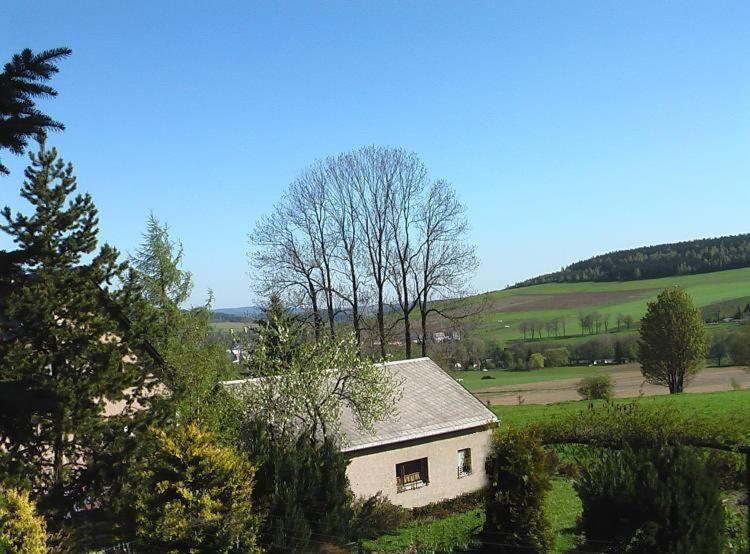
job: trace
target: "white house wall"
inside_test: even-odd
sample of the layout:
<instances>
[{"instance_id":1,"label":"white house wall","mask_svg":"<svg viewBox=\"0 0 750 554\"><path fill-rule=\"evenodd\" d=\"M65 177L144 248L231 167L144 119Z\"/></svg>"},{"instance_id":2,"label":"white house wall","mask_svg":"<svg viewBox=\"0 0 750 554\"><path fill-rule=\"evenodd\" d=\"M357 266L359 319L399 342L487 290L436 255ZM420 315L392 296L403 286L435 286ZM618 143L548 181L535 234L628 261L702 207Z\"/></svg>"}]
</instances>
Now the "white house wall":
<instances>
[{"instance_id":1,"label":"white house wall","mask_svg":"<svg viewBox=\"0 0 750 554\"><path fill-rule=\"evenodd\" d=\"M403 446L396 444L390 449L384 449L354 456L350 462L347 472L354 495L368 497L374 495L380 491L395 504L408 508L412 508L447 499L478 490L488 484L484 466L490 448L492 434L495 430L491 428L454 436ZM396 465L421 458L428 458L429 484L416 489L397 492ZM457 469L458 461L458 450L471 448L472 474L459 478Z\"/></svg>"}]
</instances>

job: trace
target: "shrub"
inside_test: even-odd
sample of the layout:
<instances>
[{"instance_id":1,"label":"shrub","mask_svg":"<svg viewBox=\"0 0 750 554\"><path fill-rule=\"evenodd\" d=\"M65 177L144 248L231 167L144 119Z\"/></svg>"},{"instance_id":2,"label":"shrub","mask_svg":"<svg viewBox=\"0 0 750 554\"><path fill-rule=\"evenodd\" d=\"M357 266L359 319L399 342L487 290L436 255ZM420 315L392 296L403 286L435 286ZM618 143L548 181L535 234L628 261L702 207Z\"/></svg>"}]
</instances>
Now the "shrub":
<instances>
[{"instance_id":1,"label":"shrub","mask_svg":"<svg viewBox=\"0 0 750 554\"><path fill-rule=\"evenodd\" d=\"M177 428L170 436L157 429L153 434L153 449L138 463L135 505L138 536L152 551L225 552L234 551L239 544L243 551L255 552L255 537L259 521L253 509L252 495L254 468L232 450L218 445L213 435L202 430L195 424Z\"/></svg>"},{"instance_id":2,"label":"shrub","mask_svg":"<svg viewBox=\"0 0 750 554\"><path fill-rule=\"evenodd\" d=\"M490 484L485 505L486 518L482 533L482 542L484 551L505 552L517 552L520 548L538 552L548 552L553 545L554 537L546 509L546 498L551 487L547 465L548 458L541 446L539 435L534 429L511 429L495 436L490 454L486 464Z\"/></svg>"},{"instance_id":3,"label":"shrub","mask_svg":"<svg viewBox=\"0 0 750 554\"><path fill-rule=\"evenodd\" d=\"M614 388L613 382L611 376L606 374L605 374L584 377L580 382L577 389L578 394L585 400L611 400L613 396Z\"/></svg>"},{"instance_id":4,"label":"shrub","mask_svg":"<svg viewBox=\"0 0 750 554\"><path fill-rule=\"evenodd\" d=\"M278 440L268 434L266 422L255 420L248 423L243 433L243 447L257 468L257 484L254 492L255 502L265 513L261 536L261 544L271 552L308 551L310 540L331 540L342 542L348 537L353 519L352 497L346 472L347 460L337 447L328 440L322 443L311 440L309 434L303 434L294 442Z\"/></svg>"},{"instance_id":5,"label":"shrub","mask_svg":"<svg viewBox=\"0 0 750 554\"><path fill-rule=\"evenodd\" d=\"M373 539L385 533L392 533L409 521L411 516L408 510L393 504L379 492L375 495L368 498L362 497L355 499L353 506L352 539Z\"/></svg>"},{"instance_id":6,"label":"shrub","mask_svg":"<svg viewBox=\"0 0 750 554\"><path fill-rule=\"evenodd\" d=\"M46 552L46 528L44 520L41 516L37 516L34 503L29 500L28 493L18 491L13 488L6 491L0 490L0 552L11 554L42 554Z\"/></svg>"},{"instance_id":7,"label":"shrub","mask_svg":"<svg viewBox=\"0 0 750 554\"><path fill-rule=\"evenodd\" d=\"M529 358L528 365L529 369L540 369L544 367L545 361L544 356L540 353L532 353Z\"/></svg>"},{"instance_id":8,"label":"shrub","mask_svg":"<svg viewBox=\"0 0 750 554\"><path fill-rule=\"evenodd\" d=\"M575 485L584 507L580 526L592 548L600 550L603 543L610 545L610 551L682 553L720 552L723 545L724 514L720 496L720 484L707 456L695 449L679 446L664 446L644 449L602 450L591 456L583 466L581 476Z\"/></svg>"},{"instance_id":9,"label":"shrub","mask_svg":"<svg viewBox=\"0 0 750 554\"><path fill-rule=\"evenodd\" d=\"M414 519L427 518L432 518L439 519L444 518L456 513L466 512L473 509L482 507L485 501L487 492L485 488L481 490L465 494L452 498L411 509L411 514Z\"/></svg>"}]
</instances>

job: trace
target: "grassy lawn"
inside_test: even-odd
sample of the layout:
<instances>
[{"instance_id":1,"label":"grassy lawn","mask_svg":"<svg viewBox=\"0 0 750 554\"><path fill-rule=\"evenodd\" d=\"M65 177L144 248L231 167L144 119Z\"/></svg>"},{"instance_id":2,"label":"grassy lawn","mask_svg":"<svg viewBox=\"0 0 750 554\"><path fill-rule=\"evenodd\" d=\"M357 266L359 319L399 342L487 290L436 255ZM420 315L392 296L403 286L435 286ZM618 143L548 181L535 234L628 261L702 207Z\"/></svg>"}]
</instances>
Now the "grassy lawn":
<instances>
[{"instance_id":1,"label":"grassy lawn","mask_svg":"<svg viewBox=\"0 0 750 554\"><path fill-rule=\"evenodd\" d=\"M535 370L522 371L510 370L466 371L450 371L450 375L457 379L463 379L462 384L470 391L491 387L575 378L581 378L585 376L615 371L618 367L622 370L622 366L597 367L581 366L546 368Z\"/></svg>"},{"instance_id":2,"label":"grassy lawn","mask_svg":"<svg viewBox=\"0 0 750 554\"><path fill-rule=\"evenodd\" d=\"M704 418L719 418L725 415L738 415L746 417L750 429L750 390L733 391L706 393L685 393L677 395L644 397L637 400L645 405L652 405L659 406L664 409L675 409ZM573 401L555 404L543 405L491 406L492 411L500 418L501 425L522 425L557 418L575 412L587 409L589 402L585 401ZM617 399L616 403L627 403L637 399ZM597 400L594 404L602 402Z\"/></svg>"},{"instance_id":3,"label":"grassy lawn","mask_svg":"<svg viewBox=\"0 0 750 554\"><path fill-rule=\"evenodd\" d=\"M476 539L476 534L484 523L484 510L480 508L466 512L454 514L446 518L433 520L423 519L411 522L391 535L385 535L373 540L363 542L363 551L370 552L400 553L405 552L430 552L451 551L455 547L471 549L477 545L471 541ZM575 532L576 518L581 514L581 503L570 481L556 477L553 481L548 501L550 519L556 537L555 552L566 552L575 547L577 536Z\"/></svg>"},{"instance_id":4,"label":"grassy lawn","mask_svg":"<svg viewBox=\"0 0 750 554\"><path fill-rule=\"evenodd\" d=\"M570 480L559 478L552 478L552 487L548 501L548 511L551 523L555 533L555 552L567 552L575 547L578 536L575 529L577 517L583 512L581 502Z\"/></svg>"},{"instance_id":5,"label":"grassy lawn","mask_svg":"<svg viewBox=\"0 0 750 554\"><path fill-rule=\"evenodd\" d=\"M363 542L362 547L365 552L429 552L452 551L455 546L468 547L476 530L480 529L484 522L484 511L480 508L461 513L457 513L442 519L429 520L424 519L416 520L401 528L395 534L382 536L377 539Z\"/></svg>"}]
</instances>

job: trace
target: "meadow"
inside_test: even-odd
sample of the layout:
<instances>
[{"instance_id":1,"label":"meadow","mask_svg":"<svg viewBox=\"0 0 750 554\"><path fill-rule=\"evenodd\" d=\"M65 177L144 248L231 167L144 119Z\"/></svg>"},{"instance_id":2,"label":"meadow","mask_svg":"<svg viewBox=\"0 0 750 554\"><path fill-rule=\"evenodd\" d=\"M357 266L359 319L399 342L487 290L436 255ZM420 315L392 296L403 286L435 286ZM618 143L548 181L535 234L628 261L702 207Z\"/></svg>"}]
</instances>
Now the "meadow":
<instances>
[{"instance_id":1,"label":"meadow","mask_svg":"<svg viewBox=\"0 0 750 554\"><path fill-rule=\"evenodd\" d=\"M609 330L616 329L616 315L630 316L637 321L644 315L648 301L653 301L661 290L674 286L683 287L691 296L698 307L715 306L722 311L722 315L732 316L737 307L744 307L750 297L750 268L646 280L610 282L554 283L496 291L474 296L451 302L453 308L460 311L480 311L472 320L475 325L470 335L479 339L511 341L523 338L519 323L535 319L542 322L562 318L566 320L566 333L568 340L575 340L576 335L580 336L579 313L598 312L609 317Z\"/></svg>"}]
</instances>

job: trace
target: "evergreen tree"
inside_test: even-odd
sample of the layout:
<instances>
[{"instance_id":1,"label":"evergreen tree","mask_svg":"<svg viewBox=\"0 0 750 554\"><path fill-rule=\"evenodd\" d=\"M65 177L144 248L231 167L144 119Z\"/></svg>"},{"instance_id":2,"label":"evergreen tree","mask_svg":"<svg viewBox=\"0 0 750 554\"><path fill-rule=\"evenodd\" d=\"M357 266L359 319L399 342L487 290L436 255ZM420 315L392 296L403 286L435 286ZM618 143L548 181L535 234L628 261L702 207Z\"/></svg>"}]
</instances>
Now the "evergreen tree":
<instances>
[{"instance_id":1,"label":"evergreen tree","mask_svg":"<svg viewBox=\"0 0 750 554\"><path fill-rule=\"evenodd\" d=\"M8 149L13 153L18 155L22 154L27 145L28 138L49 130L63 130L65 126L38 110L34 103L34 99L57 96L57 91L45 84L58 70L56 63L71 54L71 50L67 48L57 48L36 54L27 49L14 56L11 62L6 64L0 76L0 149ZM0 174L9 174L9 169L0 162Z\"/></svg>"},{"instance_id":2,"label":"evergreen tree","mask_svg":"<svg viewBox=\"0 0 750 554\"><path fill-rule=\"evenodd\" d=\"M164 370L157 375L171 393L166 404L167 414L175 421L185 422L198 421L204 427L218 434L231 433L232 429L224 428L225 411L231 412L232 400L219 383L231 377L232 369L223 344L209 342L208 338L211 328L211 293L205 305L186 310L181 307L188 299L192 290L191 273L182 268L183 247L170 238L168 227L161 224L151 213L143 240L131 262L136 270L133 275L134 281L143 291L157 322L153 341L165 361Z\"/></svg>"},{"instance_id":3,"label":"evergreen tree","mask_svg":"<svg viewBox=\"0 0 750 554\"><path fill-rule=\"evenodd\" d=\"M309 552L311 542L344 541L348 535L353 515L351 494L346 469L348 462L337 446L329 440L313 441L308 433L303 433L295 440L279 439L268 432L267 422L255 418L247 422L242 435L242 448L257 467L257 482L254 492L255 502L265 515L261 535L261 544L271 552Z\"/></svg>"},{"instance_id":4,"label":"evergreen tree","mask_svg":"<svg viewBox=\"0 0 750 554\"><path fill-rule=\"evenodd\" d=\"M169 437L164 431L155 431L152 440L156 443L149 454L139 461L136 471L135 500L137 533L148 552L256 552L255 538L260 523L253 502L254 468L231 449L217 445L217 439L194 424L178 427Z\"/></svg>"},{"instance_id":5,"label":"evergreen tree","mask_svg":"<svg viewBox=\"0 0 750 554\"><path fill-rule=\"evenodd\" d=\"M34 503L29 500L28 493L21 492L11 489L6 491L0 490L0 552L10 554L43 554L47 552L46 543L46 526L43 518L37 515Z\"/></svg>"},{"instance_id":6,"label":"evergreen tree","mask_svg":"<svg viewBox=\"0 0 750 554\"><path fill-rule=\"evenodd\" d=\"M84 499L91 503L104 486L100 469L123 455L115 450L126 445L129 436L149 418L148 411L137 408L148 405L148 376L154 369L155 361L143 353L143 339L151 321L128 317L141 312L142 300L139 292L126 277L127 264L119 261L117 251L105 243L97 252L98 216L90 195L75 194L76 182L72 166L57 158L56 149L47 150L42 139L38 154L33 154L20 195L34 207L32 215L12 214L7 206L1 213L5 221L0 227L18 246L18 262L12 283L1 300L3 325L0 351L0 479L13 483L25 482L40 501L40 509L57 523Z\"/></svg>"},{"instance_id":7,"label":"evergreen tree","mask_svg":"<svg viewBox=\"0 0 750 554\"><path fill-rule=\"evenodd\" d=\"M585 546L599 550L607 543L606 552L635 552L700 553L722 551L724 523L719 474L710 458L696 449L682 446L661 446L656 448L613 450L605 449L591 455L575 485L583 505L580 527L590 544Z\"/></svg>"}]
</instances>

